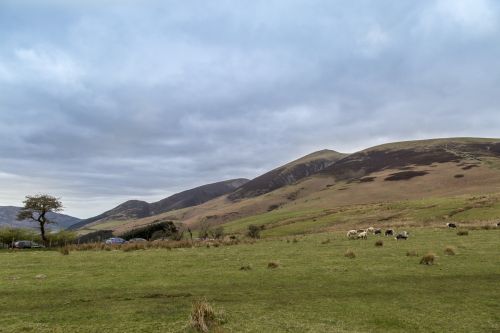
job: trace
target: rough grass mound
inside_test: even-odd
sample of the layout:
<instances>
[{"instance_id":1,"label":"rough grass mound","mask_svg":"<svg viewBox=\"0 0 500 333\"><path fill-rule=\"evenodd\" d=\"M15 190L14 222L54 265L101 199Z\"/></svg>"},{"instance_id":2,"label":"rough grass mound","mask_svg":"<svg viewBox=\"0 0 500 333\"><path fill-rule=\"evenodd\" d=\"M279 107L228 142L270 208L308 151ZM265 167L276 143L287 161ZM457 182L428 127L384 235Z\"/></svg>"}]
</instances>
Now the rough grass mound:
<instances>
[{"instance_id":1,"label":"rough grass mound","mask_svg":"<svg viewBox=\"0 0 500 333\"><path fill-rule=\"evenodd\" d=\"M447 255L455 255L456 253L456 249L452 246L448 246L444 249L444 253Z\"/></svg>"},{"instance_id":2,"label":"rough grass mound","mask_svg":"<svg viewBox=\"0 0 500 333\"><path fill-rule=\"evenodd\" d=\"M418 256L418 252L414 250L409 250L406 252L406 256Z\"/></svg>"},{"instance_id":3,"label":"rough grass mound","mask_svg":"<svg viewBox=\"0 0 500 333\"><path fill-rule=\"evenodd\" d=\"M383 241L382 240L378 240L375 242L375 246L378 247L382 247L383 245Z\"/></svg>"},{"instance_id":4,"label":"rough grass mound","mask_svg":"<svg viewBox=\"0 0 500 333\"><path fill-rule=\"evenodd\" d=\"M267 266L268 269L275 269L279 267L280 266L278 262L274 261L270 262L269 262Z\"/></svg>"},{"instance_id":5,"label":"rough grass mound","mask_svg":"<svg viewBox=\"0 0 500 333\"><path fill-rule=\"evenodd\" d=\"M59 252L63 255L69 255L70 253L69 247L68 246L64 246L59 248Z\"/></svg>"},{"instance_id":6,"label":"rough grass mound","mask_svg":"<svg viewBox=\"0 0 500 333\"><path fill-rule=\"evenodd\" d=\"M460 230L462 231L458 231L457 234L459 236L465 236L469 235L469 232L466 230Z\"/></svg>"},{"instance_id":7,"label":"rough grass mound","mask_svg":"<svg viewBox=\"0 0 500 333\"><path fill-rule=\"evenodd\" d=\"M429 265L433 265L435 261L436 257L436 255L432 253L429 253L425 255L421 258L420 264Z\"/></svg>"},{"instance_id":8,"label":"rough grass mound","mask_svg":"<svg viewBox=\"0 0 500 333\"><path fill-rule=\"evenodd\" d=\"M356 253L355 255L354 251L350 250L347 250L344 255L346 257L352 259L356 258Z\"/></svg>"},{"instance_id":9,"label":"rough grass mound","mask_svg":"<svg viewBox=\"0 0 500 333\"><path fill-rule=\"evenodd\" d=\"M221 325L225 322L225 316L223 310L216 310L204 299L202 300L197 300L193 302L190 316L189 325L192 328L197 332L207 333L215 329Z\"/></svg>"}]
</instances>

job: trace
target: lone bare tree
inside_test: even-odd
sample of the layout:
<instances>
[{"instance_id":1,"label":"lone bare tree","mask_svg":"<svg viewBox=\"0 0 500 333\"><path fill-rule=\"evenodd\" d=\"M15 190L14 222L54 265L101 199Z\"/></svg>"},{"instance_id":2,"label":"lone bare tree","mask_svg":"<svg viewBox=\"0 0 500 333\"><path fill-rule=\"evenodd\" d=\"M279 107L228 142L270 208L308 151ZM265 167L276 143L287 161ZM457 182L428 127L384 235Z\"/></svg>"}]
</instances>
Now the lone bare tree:
<instances>
[{"instance_id":1,"label":"lone bare tree","mask_svg":"<svg viewBox=\"0 0 500 333\"><path fill-rule=\"evenodd\" d=\"M47 217L46 214L50 212L55 212L62 211L63 207L60 199L46 194L38 194L33 196L26 196L26 198L23 202L24 206L19 212L17 216L17 220L32 220L39 223L41 237L44 243L47 243L47 239L45 235L45 224L55 223L54 221L50 221Z\"/></svg>"}]
</instances>

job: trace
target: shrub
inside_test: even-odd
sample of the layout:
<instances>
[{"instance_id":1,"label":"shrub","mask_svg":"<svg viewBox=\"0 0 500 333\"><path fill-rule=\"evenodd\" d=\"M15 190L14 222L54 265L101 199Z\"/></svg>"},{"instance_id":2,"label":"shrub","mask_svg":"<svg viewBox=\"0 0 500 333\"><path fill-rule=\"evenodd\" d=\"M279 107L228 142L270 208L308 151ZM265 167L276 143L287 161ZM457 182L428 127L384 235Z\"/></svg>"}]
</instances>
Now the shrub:
<instances>
[{"instance_id":1,"label":"shrub","mask_svg":"<svg viewBox=\"0 0 500 333\"><path fill-rule=\"evenodd\" d=\"M51 247L53 246L57 246L62 247L72 243L77 239L77 235L75 232L66 230L60 230L60 231L53 233L48 234L47 237L48 243Z\"/></svg>"},{"instance_id":2,"label":"shrub","mask_svg":"<svg viewBox=\"0 0 500 333\"><path fill-rule=\"evenodd\" d=\"M375 246L378 247L382 247L383 245L383 241L382 240L378 240L375 242Z\"/></svg>"},{"instance_id":3,"label":"shrub","mask_svg":"<svg viewBox=\"0 0 500 333\"><path fill-rule=\"evenodd\" d=\"M259 226L253 225L249 225L248 227L247 236L251 238L257 239L260 238L260 233L261 229Z\"/></svg>"},{"instance_id":4,"label":"shrub","mask_svg":"<svg viewBox=\"0 0 500 333\"><path fill-rule=\"evenodd\" d=\"M355 251L349 250L347 250L344 255L346 257L352 259L356 258L356 256L354 252Z\"/></svg>"},{"instance_id":5,"label":"shrub","mask_svg":"<svg viewBox=\"0 0 500 333\"><path fill-rule=\"evenodd\" d=\"M461 230L457 232L457 235L460 236L465 236L469 235L469 232L466 230Z\"/></svg>"},{"instance_id":6,"label":"shrub","mask_svg":"<svg viewBox=\"0 0 500 333\"><path fill-rule=\"evenodd\" d=\"M429 254L424 255L421 260L420 263L421 264L429 265L433 265L436 258L435 254L431 253L427 253Z\"/></svg>"},{"instance_id":7,"label":"shrub","mask_svg":"<svg viewBox=\"0 0 500 333\"><path fill-rule=\"evenodd\" d=\"M274 261L270 262L269 262L267 266L268 269L275 269L279 267L280 266L278 262Z\"/></svg>"},{"instance_id":8,"label":"shrub","mask_svg":"<svg viewBox=\"0 0 500 333\"><path fill-rule=\"evenodd\" d=\"M207 333L225 322L225 317L224 312L220 310L216 311L207 301L203 299L204 300L197 300L193 302L190 317L189 324L194 330L198 332Z\"/></svg>"},{"instance_id":9,"label":"shrub","mask_svg":"<svg viewBox=\"0 0 500 333\"><path fill-rule=\"evenodd\" d=\"M223 239L225 234L224 231L224 229L221 225L213 230L213 238L216 239Z\"/></svg>"},{"instance_id":10,"label":"shrub","mask_svg":"<svg viewBox=\"0 0 500 333\"><path fill-rule=\"evenodd\" d=\"M454 255L456 254L456 250L455 248L451 246L447 246L444 250L444 253L447 255Z\"/></svg>"},{"instance_id":11,"label":"shrub","mask_svg":"<svg viewBox=\"0 0 500 333\"><path fill-rule=\"evenodd\" d=\"M409 250L406 252L406 256L418 256L418 255L417 251L413 250Z\"/></svg>"},{"instance_id":12,"label":"shrub","mask_svg":"<svg viewBox=\"0 0 500 333\"><path fill-rule=\"evenodd\" d=\"M36 242L40 243L40 239L39 235L34 230L30 229L16 228L12 228L8 227L6 228L0 228L0 243L9 244L15 241L22 240L32 240Z\"/></svg>"},{"instance_id":13,"label":"shrub","mask_svg":"<svg viewBox=\"0 0 500 333\"><path fill-rule=\"evenodd\" d=\"M149 240L169 238L170 239L176 239L180 233L178 228L176 226L172 221L164 221L162 222L157 222L146 226L133 229L123 234L122 237L127 240L134 238L143 238Z\"/></svg>"}]
</instances>

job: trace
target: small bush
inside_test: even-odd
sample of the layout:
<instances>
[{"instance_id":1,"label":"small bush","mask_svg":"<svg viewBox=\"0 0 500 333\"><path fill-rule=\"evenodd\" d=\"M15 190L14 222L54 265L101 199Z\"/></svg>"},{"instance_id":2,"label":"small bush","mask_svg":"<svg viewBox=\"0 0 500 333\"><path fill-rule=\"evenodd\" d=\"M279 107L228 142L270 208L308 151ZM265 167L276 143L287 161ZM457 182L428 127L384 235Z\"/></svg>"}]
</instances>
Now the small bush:
<instances>
[{"instance_id":1,"label":"small bush","mask_svg":"<svg viewBox=\"0 0 500 333\"><path fill-rule=\"evenodd\" d=\"M267 266L268 269L275 269L279 267L280 266L278 262L272 261L273 262L269 262Z\"/></svg>"},{"instance_id":2,"label":"small bush","mask_svg":"<svg viewBox=\"0 0 500 333\"><path fill-rule=\"evenodd\" d=\"M459 236L465 236L469 235L469 232L466 230L460 230L462 231L458 231L457 234Z\"/></svg>"},{"instance_id":3,"label":"small bush","mask_svg":"<svg viewBox=\"0 0 500 333\"><path fill-rule=\"evenodd\" d=\"M193 302L191 311L189 324L194 330L198 332L207 333L225 322L225 317L223 311L217 311L205 300L197 300Z\"/></svg>"},{"instance_id":4,"label":"small bush","mask_svg":"<svg viewBox=\"0 0 500 333\"><path fill-rule=\"evenodd\" d=\"M59 251L62 255L69 255L70 251L69 252L69 247L67 246L63 246L65 247L61 247L60 246Z\"/></svg>"},{"instance_id":5,"label":"small bush","mask_svg":"<svg viewBox=\"0 0 500 333\"><path fill-rule=\"evenodd\" d=\"M429 265L433 265L436 258L435 254L431 253L427 253L429 254L424 255L421 260L420 263L421 264Z\"/></svg>"},{"instance_id":6,"label":"small bush","mask_svg":"<svg viewBox=\"0 0 500 333\"><path fill-rule=\"evenodd\" d=\"M456 250L455 248L451 246L447 246L444 250L444 253L447 255L454 255L456 254Z\"/></svg>"},{"instance_id":7,"label":"small bush","mask_svg":"<svg viewBox=\"0 0 500 333\"><path fill-rule=\"evenodd\" d=\"M413 250L410 250L406 252L406 256L418 256L418 255L417 251Z\"/></svg>"},{"instance_id":8,"label":"small bush","mask_svg":"<svg viewBox=\"0 0 500 333\"><path fill-rule=\"evenodd\" d=\"M251 238L257 239L260 238L260 233L261 229L259 226L253 225L249 225L248 227L247 236Z\"/></svg>"},{"instance_id":9,"label":"small bush","mask_svg":"<svg viewBox=\"0 0 500 333\"><path fill-rule=\"evenodd\" d=\"M242 266L241 265L240 270L244 271L248 271L252 269L250 265L244 265L246 266Z\"/></svg>"},{"instance_id":10,"label":"small bush","mask_svg":"<svg viewBox=\"0 0 500 333\"><path fill-rule=\"evenodd\" d=\"M355 253L351 250L347 250L344 255L346 257L352 259L356 258L356 257Z\"/></svg>"},{"instance_id":11,"label":"small bush","mask_svg":"<svg viewBox=\"0 0 500 333\"><path fill-rule=\"evenodd\" d=\"M383 245L383 241L382 240L378 240L375 242L375 246L378 247L382 247Z\"/></svg>"}]
</instances>

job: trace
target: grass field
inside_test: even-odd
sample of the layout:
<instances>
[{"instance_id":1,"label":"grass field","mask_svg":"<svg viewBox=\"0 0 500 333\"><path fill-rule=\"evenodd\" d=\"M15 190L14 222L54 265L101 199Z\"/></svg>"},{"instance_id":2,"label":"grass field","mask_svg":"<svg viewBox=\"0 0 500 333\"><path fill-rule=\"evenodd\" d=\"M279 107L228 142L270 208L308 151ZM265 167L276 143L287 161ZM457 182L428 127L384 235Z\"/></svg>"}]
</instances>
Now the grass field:
<instances>
[{"instance_id":1,"label":"grass field","mask_svg":"<svg viewBox=\"0 0 500 333\"><path fill-rule=\"evenodd\" d=\"M192 301L204 297L217 308L226 311L227 323L222 326L222 332L500 332L500 230L473 230L466 236L458 236L455 230L419 228L410 230L411 238L405 241L373 236L366 241L348 241L343 233L322 233L294 238L264 239L252 244L202 248L144 250L128 252L117 251L74 251L65 257L56 251L38 251L0 252L0 293L0 332L186 332ZM420 257L430 250L438 256L435 266L419 265ZM453 245L457 255L444 255L444 248ZM343 255L350 248L357 257L351 260ZM269 261L279 262L280 268L267 269ZM374 247L375 240L381 238L384 242L384 247ZM406 256L407 251L416 251L420 256ZM251 265L251 270L241 271L240 266Z\"/></svg>"}]
</instances>

